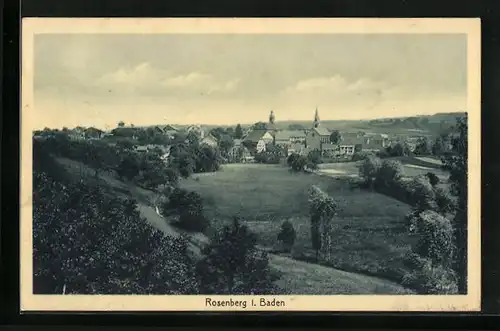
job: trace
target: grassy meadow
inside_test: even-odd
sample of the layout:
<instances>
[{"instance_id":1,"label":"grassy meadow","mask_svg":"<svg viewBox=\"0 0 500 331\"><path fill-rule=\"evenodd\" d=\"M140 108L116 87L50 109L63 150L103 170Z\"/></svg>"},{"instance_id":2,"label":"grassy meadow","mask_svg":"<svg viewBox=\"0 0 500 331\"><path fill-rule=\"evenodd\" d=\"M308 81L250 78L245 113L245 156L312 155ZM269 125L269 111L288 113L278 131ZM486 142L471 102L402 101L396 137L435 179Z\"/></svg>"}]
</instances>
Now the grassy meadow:
<instances>
[{"instance_id":1,"label":"grassy meadow","mask_svg":"<svg viewBox=\"0 0 500 331\"><path fill-rule=\"evenodd\" d=\"M272 249L277 245L277 237L282 221L291 220L297 232L297 237L292 254L295 258L308 261L314 254L311 246L308 202L308 191L311 185L317 185L338 201L340 210L334 222L335 235L334 242L336 252L329 265L348 271L360 272L398 281L405 271L403 260L411 240L408 236L404 218L410 209L408 205L381 194L357 189L351 189L345 180L312 174L292 173L285 167L276 165L244 164L224 165L222 170L216 173L199 174L181 182L183 188L197 192L204 198L206 214L211 219L214 226L218 227L231 220L234 215L240 215L258 236L259 245Z\"/></svg>"}]
</instances>

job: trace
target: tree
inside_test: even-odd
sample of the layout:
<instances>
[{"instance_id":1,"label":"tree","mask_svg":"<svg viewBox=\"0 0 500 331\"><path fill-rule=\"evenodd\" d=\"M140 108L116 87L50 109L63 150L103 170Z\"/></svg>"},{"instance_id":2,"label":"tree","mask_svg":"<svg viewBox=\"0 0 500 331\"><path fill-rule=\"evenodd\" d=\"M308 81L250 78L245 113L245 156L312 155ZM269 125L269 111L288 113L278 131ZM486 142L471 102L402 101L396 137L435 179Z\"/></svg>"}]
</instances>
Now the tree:
<instances>
[{"instance_id":1,"label":"tree","mask_svg":"<svg viewBox=\"0 0 500 331\"><path fill-rule=\"evenodd\" d=\"M287 165L290 167L292 167L293 164L299 156L299 154L295 153L293 153L289 155L287 159Z\"/></svg>"},{"instance_id":2,"label":"tree","mask_svg":"<svg viewBox=\"0 0 500 331\"><path fill-rule=\"evenodd\" d=\"M409 215L410 232L416 236L417 240L413 250L417 254L422 257L431 259L433 263L441 265L445 267L452 267L456 248L454 244L454 231L451 221L434 211L425 210L427 211L417 211Z\"/></svg>"},{"instance_id":3,"label":"tree","mask_svg":"<svg viewBox=\"0 0 500 331\"><path fill-rule=\"evenodd\" d=\"M456 204L451 195L449 191L443 188L437 187L434 188L436 202L438 209L439 213L443 215L445 215L450 214L454 212L456 208Z\"/></svg>"},{"instance_id":4,"label":"tree","mask_svg":"<svg viewBox=\"0 0 500 331\"><path fill-rule=\"evenodd\" d=\"M220 295L229 294L235 295L250 294L260 295L267 294L275 294L278 288L273 284L276 279L272 274L270 269L267 254L264 252L259 252L256 246L256 236L244 225L236 218L235 218L231 226L226 226L220 231L215 234L215 236L204 250L204 257L197 265L197 271L200 281L200 289L202 294L216 294Z\"/></svg>"},{"instance_id":5,"label":"tree","mask_svg":"<svg viewBox=\"0 0 500 331\"><path fill-rule=\"evenodd\" d=\"M431 147L429 142L427 138L423 137L421 138L419 138L419 139L415 148L415 149L414 153L417 155L429 155L431 152Z\"/></svg>"},{"instance_id":6,"label":"tree","mask_svg":"<svg viewBox=\"0 0 500 331\"><path fill-rule=\"evenodd\" d=\"M388 160L384 160L381 165L379 170L374 184L377 188L381 188L385 189L389 188L400 181L403 176L403 168L402 164L398 161Z\"/></svg>"},{"instance_id":7,"label":"tree","mask_svg":"<svg viewBox=\"0 0 500 331\"><path fill-rule=\"evenodd\" d=\"M445 147L446 142L444 137L442 136L438 137L437 137L432 146L431 151L432 149L432 154L438 156L442 155L446 150L446 145Z\"/></svg>"},{"instance_id":8,"label":"tree","mask_svg":"<svg viewBox=\"0 0 500 331\"><path fill-rule=\"evenodd\" d=\"M125 200L108 194L100 187L89 187L84 182L72 183L54 179L64 169L54 168L41 169L38 165L34 174L33 253L33 289L35 294L61 294L64 288L66 293L73 294L196 294L198 290L198 283L195 276L194 263L185 240L167 237L150 226L140 215L133 200Z\"/></svg>"},{"instance_id":9,"label":"tree","mask_svg":"<svg viewBox=\"0 0 500 331\"><path fill-rule=\"evenodd\" d=\"M332 144L337 144L339 143L341 139L341 135L339 131L337 130L336 130L332 132L329 139Z\"/></svg>"},{"instance_id":10,"label":"tree","mask_svg":"<svg viewBox=\"0 0 500 331\"><path fill-rule=\"evenodd\" d=\"M298 155L298 156L294 158L292 163L291 164L291 169L294 171L299 172L304 171L306 166L308 163L308 161L306 157L302 155Z\"/></svg>"},{"instance_id":11,"label":"tree","mask_svg":"<svg viewBox=\"0 0 500 331\"><path fill-rule=\"evenodd\" d=\"M359 173L360 177L364 179L365 183L368 187L373 190L375 181L379 172L381 165L381 160L378 158L370 155L365 158L359 167Z\"/></svg>"},{"instance_id":12,"label":"tree","mask_svg":"<svg viewBox=\"0 0 500 331\"><path fill-rule=\"evenodd\" d=\"M231 136L227 134L222 134L218 139L218 143L220 148L223 155L227 156L229 152L234 145L234 141L232 137Z\"/></svg>"},{"instance_id":13,"label":"tree","mask_svg":"<svg viewBox=\"0 0 500 331\"><path fill-rule=\"evenodd\" d=\"M216 127L218 128L212 128L214 129L210 130L210 134L216 138L218 140L220 140L223 135L227 135L227 131L226 129L221 127Z\"/></svg>"},{"instance_id":14,"label":"tree","mask_svg":"<svg viewBox=\"0 0 500 331\"><path fill-rule=\"evenodd\" d=\"M124 127L125 125L126 124L122 121L121 120L118 124L118 127Z\"/></svg>"},{"instance_id":15,"label":"tree","mask_svg":"<svg viewBox=\"0 0 500 331\"><path fill-rule=\"evenodd\" d=\"M405 156L409 156L413 155L413 152L408 142L405 142L403 146L403 155Z\"/></svg>"},{"instance_id":16,"label":"tree","mask_svg":"<svg viewBox=\"0 0 500 331\"><path fill-rule=\"evenodd\" d=\"M440 180L438 176L435 174L431 172L427 172L429 173L426 173L426 177L427 177L431 185L434 187L438 184L439 184Z\"/></svg>"},{"instance_id":17,"label":"tree","mask_svg":"<svg viewBox=\"0 0 500 331\"><path fill-rule=\"evenodd\" d=\"M436 201L436 198L433 186L430 183L426 176L418 176L413 178L409 184L409 188L411 192L411 196L412 203L415 209L420 211L433 210L437 210L438 208Z\"/></svg>"},{"instance_id":18,"label":"tree","mask_svg":"<svg viewBox=\"0 0 500 331\"><path fill-rule=\"evenodd\" d=\"M240 124L237 124L235 129L234 132L234 138L237 139L241 139L243 136L243 132Z\"/></svg>"},{"instance_id":19,"label":"tree","mask_svg":"<svg viewBox=\"0 0 500 331\"><path fill-rule=\"evenodd\" d=\"M285 250L288 254L290 252L292 248L296 238L296 232L294 228L293 229L293 224L289 221L284 221L281 226L281 230L277 237L278 241L282 242L285 246Z\"/></svg>"},{"instance_id":20,"label":"tree","mask_svg":"<svg viewBox=\"0 0 500 331\"><path fill-rule=\"evenodd\" d=\"M121 139L116 142L116 146L121 152L125 152L130 151L134 148L134 143L131 141L127 139Z\"/></svg>"},{"instance_id":21,"label":"tree","mask_svg":"<svg viewBox=\"0 0 500 331\"><path fill-rule=\"evenodd\" d=\"M312 151L308 153L307 158L307 162L306 166L311 170L314 170L318 169L318 163L319 165L322 161L321 156L321 152L319 151Z\"/></svg>"},{"instance_id":22,"label":"tree","mask_svg":"<svg viewBox=\"0 0 500 331\"><path fill-rule=\"evenodd\" d=\"M203 232L208 229L209 223L204 214L203 201L200 195L196 192L183 189L175 188L168 198L168 200L161 206L163 215L170 215L172 212L180 216L176 225L185 230L195 232Z\"/></svg>"},{"instance_id":23,"label":"tree","mask_svg":"<svg viewBox=\"0 0 500 331\"><path fill-rule=\"evenodd\" d=\"M88 164L94 169L94 177L98 178L99 172L99 171L103 169L104 168L104 164L103 159L98 150L97 146L93 146L92 144L88 144L86 147Z\"/></svg>"},{"instance_id":24,"label":"tree","mask_svg":"<svg viewBox=\"0 0 500 331\"><path fill-rule=\"evenodd\" d=\"M399 143L397 143L389 149L388 150L389 155L392 156L402 156L406 155L403 153L405 152L403 144Z\"/></svg>"},{"instance_id":25,"label":"tree","mask_svg":"<svg viewBox=\"0 0 500 331\"><path fill-rule=\"evenodd\" d=\"M195 172L199 173L200 172L213 172L219 170L220 165L221 161L221 157L218 149L207 145L201 145L195 146L193 148L195 164Z\"/></svg>"},{"instance_id":26,"label":"tree","mask_svg":"<svg viewBox=\"0 0 500 331\"><path fill-rule=\"evenodd\" d=\"M454 230L451 221L433 211L415 211L408 216L410 234L414 236L416 240L412 247L412 253L408 255L407 263L413 271L403 277L403 284L411 286L418 289L422 294L457 294L458 290L457 281L457 275L452 267L454 262L456 249L454 237Z\"/></svg>"},{"instance_id":27,"label":"tree","mask_svg":"<svg viewBox=\"0 0 500 331\"><path fill-rule=\"evenodd\" d=\"M132 155L126 155L120 163L117 168L116 171L120 179L124 179L131 180L136 176L139 174L139 163L137 159Z\"/></svg>"},{"instance_id":28,"label":"tree","mask_svg":"<svg viewBox=\"0 0 500 331\"><path fill-rule=\"evenodd\" d=\"M338 207L337 203L327 194L318 187L313 185L309 191L309 200L308 200L311 219L311 231L312 245L316 252L316 260L319 261L319 253L323 252L325 260L329 261L331 256L332 247L331 243L332 229L332 218L336 215Z\"/></svg>"},{"instance_id":29,"label":"tree","mask_svg":"<svg viewBox=\"0 0 500 331\"><path fill-rule=\"evenodd\" d=\"M467 183L468 173L468 131L467 114L466 116L457 119L457 123L455 127L456 134L451 140L453 148L452 153L443 156L442 160L444 169L450 173L449 180L451 183L451 193L457 197L456 213L454 219L455 237L457 249L457 258L455 268L459 278L459 290L462 294L466 292L467 278L467 191L468 187Z\"/></svg>"}]
</instances>

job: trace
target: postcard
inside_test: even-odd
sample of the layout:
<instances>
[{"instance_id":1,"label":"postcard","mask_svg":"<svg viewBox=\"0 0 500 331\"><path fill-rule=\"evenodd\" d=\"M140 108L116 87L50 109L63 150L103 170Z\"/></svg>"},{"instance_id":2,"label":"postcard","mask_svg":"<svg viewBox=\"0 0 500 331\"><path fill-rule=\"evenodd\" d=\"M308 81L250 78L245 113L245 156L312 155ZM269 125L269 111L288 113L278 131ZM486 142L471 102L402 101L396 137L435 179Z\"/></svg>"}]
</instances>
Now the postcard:
<instances>
[{"instance_id":1,"label":"postcard","mask_svg":"<svg viewBox=\"0 0 500 331\"><path fill-rule=\"evenodd\" d=\"M21 170L20 270L21 311L479 311L481 299L480 192L481 133L480 122L480 19L226 18L24 18L22 24Z\"/></svg>"}]
</instances>

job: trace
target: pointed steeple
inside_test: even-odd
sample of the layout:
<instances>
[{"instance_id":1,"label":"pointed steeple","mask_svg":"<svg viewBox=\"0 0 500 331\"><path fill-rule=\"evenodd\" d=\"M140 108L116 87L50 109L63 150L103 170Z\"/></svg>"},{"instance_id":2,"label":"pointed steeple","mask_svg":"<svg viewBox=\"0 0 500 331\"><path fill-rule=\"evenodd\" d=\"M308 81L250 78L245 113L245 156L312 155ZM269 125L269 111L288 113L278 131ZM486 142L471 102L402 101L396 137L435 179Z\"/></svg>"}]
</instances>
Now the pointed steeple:
<instances>
[{"instance_id":1,"label":"pointed steeple","mask_svg":"<svg viewBox=\"0 0 500 331\"><path fill-rule=\"evenodd\" d=\"M320 123L319 115L318 112L318 108L316 107L314 119L313 126L315 128L319 127Z\"/></svg>"},{"instance_id":2,"label":"pointed steeple","mask_svg":"<svg viewBox=\"0 0 500 331\"><path fill-rule=\"evenodd\" d=\"M269 120L269 124L274 124L275 120L275 118L274 111L272 110L270 111Z\"/></svg>"}]
</instances>

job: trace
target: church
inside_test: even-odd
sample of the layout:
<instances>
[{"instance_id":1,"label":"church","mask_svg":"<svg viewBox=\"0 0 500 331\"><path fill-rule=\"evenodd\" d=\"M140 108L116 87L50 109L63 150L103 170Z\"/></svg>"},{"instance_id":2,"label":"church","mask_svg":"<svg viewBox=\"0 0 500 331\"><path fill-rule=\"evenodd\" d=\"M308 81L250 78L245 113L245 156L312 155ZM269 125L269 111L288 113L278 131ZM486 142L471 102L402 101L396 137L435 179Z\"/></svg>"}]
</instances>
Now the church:
<instances>
[{"instance_id":1,"label":"church","mask_svg":"<svg viewBox=\"0 0 500 331\"><path fill-rule=\"evenodd\" d=\"M331 133L329 129L321 126L320 120L319 118L318 109L316 108L312 129L308 130L306 134L306 146L311 150L322 150L322 144L330 144L330 137Z\"/></svg>"},{"instance_id":2,"label":"church","mask_svg":"<svg viewBox=\"0 0 500 331\"><path fill-rule=\"evenodd\" d=\"M331 132L326 128L321 126L318 110L316 107L313 123L311 129L301 130L278 130L275 123L275 115L273 110L270 111L269 118L267 125L267 133L274 137L274 144L284 147L288 147L293 144L303 144L309 150L320 150L322 144L329 144Z\"/></svg>"}]
</instances>

